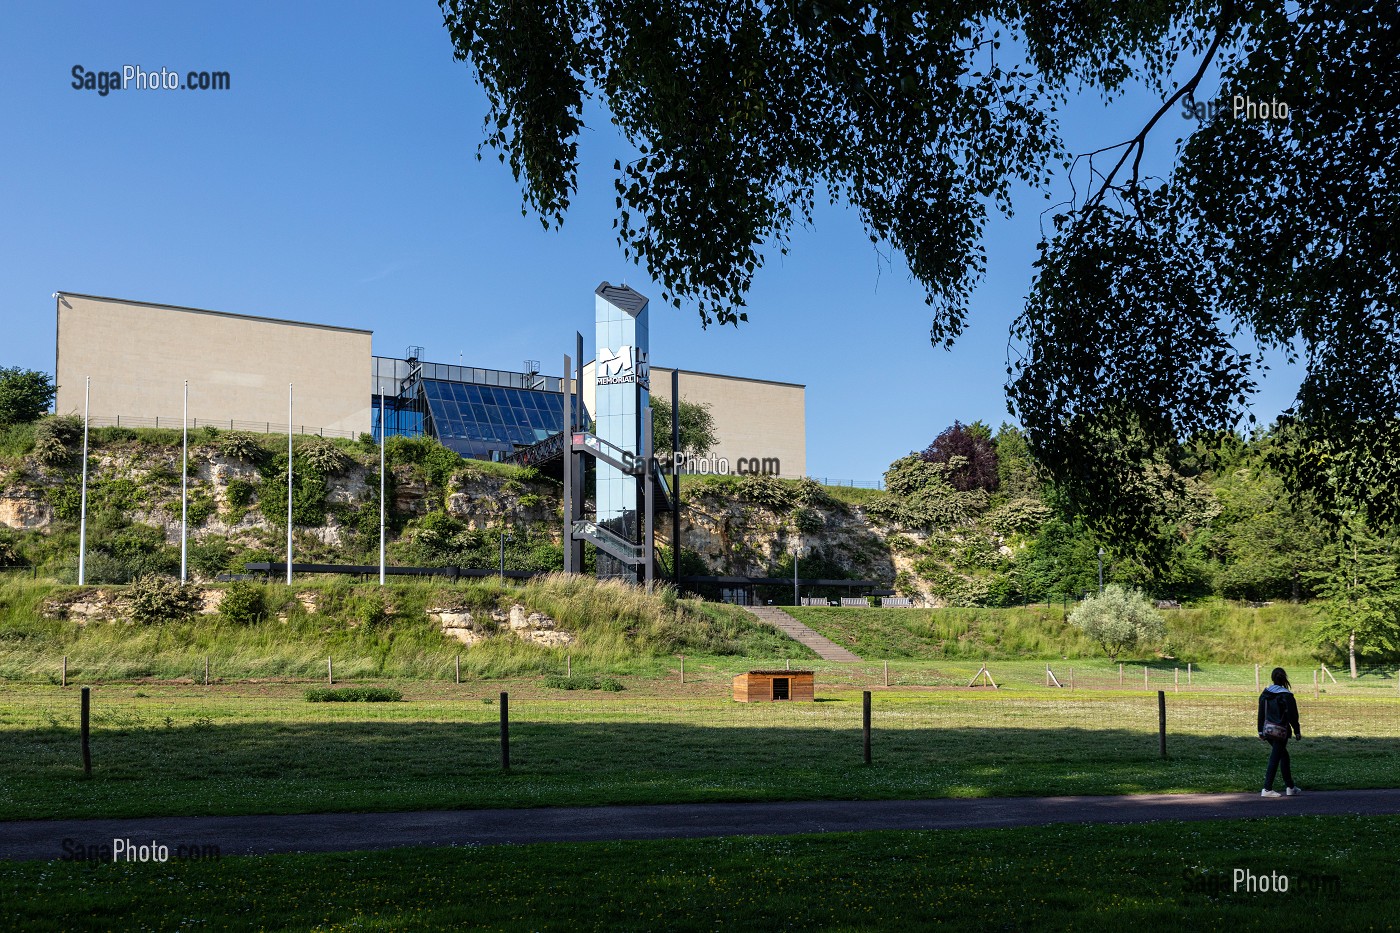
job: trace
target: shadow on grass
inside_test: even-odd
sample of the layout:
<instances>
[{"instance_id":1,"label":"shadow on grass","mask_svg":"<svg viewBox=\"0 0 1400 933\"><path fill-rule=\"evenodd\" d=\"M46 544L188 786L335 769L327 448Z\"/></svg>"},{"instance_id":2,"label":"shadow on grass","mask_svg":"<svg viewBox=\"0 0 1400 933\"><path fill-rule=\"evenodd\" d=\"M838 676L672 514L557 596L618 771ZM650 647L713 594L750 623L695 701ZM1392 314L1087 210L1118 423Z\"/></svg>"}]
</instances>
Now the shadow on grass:
<instances>
[{"instance_id":1,"label":"shadow on grass","mask_svg":"<svg viewBox=\"0 0 1400 933\"><path fill-rule=\"evenodd\" d=\"M648 722L511 722L511 771L501 771L499 731L495 723L377 722L237 724L194 727L96 731L92 737L93 780L83 781L76 733L67 728L0 732L0 819L423 809L769 799L881 799L953 796L1064 795L1172 791L1241 791L1259 787L1268 751L1255 738L1214 735L1170 735L1168 760L1158 758L1156 733L1107 727L881 728L876 720L873 767L862 766L860 729L788 724L774 727L696 725ZM1314 788L1388 786L1400 770L1400 738L1320 738L1293 747L1294 771L1302 785Z\"/></svg>"}]
</instances>

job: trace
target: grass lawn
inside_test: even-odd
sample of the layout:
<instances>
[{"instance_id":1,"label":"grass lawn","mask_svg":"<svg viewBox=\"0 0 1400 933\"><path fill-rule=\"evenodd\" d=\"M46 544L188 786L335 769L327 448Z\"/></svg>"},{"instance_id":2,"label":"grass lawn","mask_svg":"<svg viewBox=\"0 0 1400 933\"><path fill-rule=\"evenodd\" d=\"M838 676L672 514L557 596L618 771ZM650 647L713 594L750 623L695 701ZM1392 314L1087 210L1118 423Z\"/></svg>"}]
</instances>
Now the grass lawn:
<instances>
[{"instance_id":1,"label":"grass lawn","mask_svg":"<svg viewBox=\"0 0 1400 933\"><path fill-rule=\"evenodd\" d=\"M1103 652L1066 621L1065 607L1054 604L1008 609L963 608L929 609L784 607L794 617L868 660L925 659L1095 658ZM1168 651L1184 668L1187 662L1244 665L1315 667L1311 631L1320 615L1314 604L1281 604L1249 608L1216 603L1197 608L1165 611Z\"/></svg>"},{"instance_id":2,"label":"grass lawn","mask_svg":"<svg viewBox=\"0 0 1400 933\"><path fill-rule=\"evenodd\" d=\"M373 853L248 857L164 864L0 863L0 895L8 923L25 930L144 928L378 930L433 928L640 930L737 928L742 929L1021 929L1134 930L1386 929L1394 922L1394 869L1400 818L1388 817L1300 817L1207 823L1059 826L1017 829L858 833L811 836L399 850ZM1290 891L1282 896L1232 891L1235 870L1288 875Z\"/></svg>"},{"instance_id":3,"label":"grass lawn","mask_svg":"<svg viewBox=\"0 0 1400 933\"><path fill-rule=\"evenodd\" d=\"M652 682L633 679L619 694L551 692L535 681L461 685L397 682L407 699L394 703L307 703L303 684L223 687L104 685L93 688L93 780L82 779L76 730L77 692L53 687L0 687L0 819L379 810L733 800L890 798L1250 790L1260 787L1266 755L1254 732L1253 696L1188 693L1168 696L1169 760L1158 759L1156 694L1034 690L879 690L874 699L874 767L860 764L860 692L819 688L819 703L736 705L713 683L673 685L670 693L656 693ZM1294 748L1295 771L1302 786L1317 788L1392 786L1400 769L1400 700L1388 695L1303 698L1304 742ZM511 690L512 771L500 772L497 690Z\"/></svg>"}]
</instances>

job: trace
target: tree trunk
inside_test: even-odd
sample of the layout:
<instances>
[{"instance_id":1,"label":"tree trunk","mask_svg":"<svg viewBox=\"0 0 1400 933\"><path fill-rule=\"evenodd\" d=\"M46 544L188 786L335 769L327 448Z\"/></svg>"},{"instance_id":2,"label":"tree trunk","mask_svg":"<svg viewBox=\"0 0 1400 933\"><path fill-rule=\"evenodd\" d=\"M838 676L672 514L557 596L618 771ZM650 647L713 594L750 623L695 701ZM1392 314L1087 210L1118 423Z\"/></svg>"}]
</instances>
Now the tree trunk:
<instances>
[{"instance_id":1,"label":"tree trunk","mask_svg":"<svg viewBox=\"0 0 1400 933\"><path fill-rule=\"evenodd\" d=\"M1350 675L1353 680L1358 678L1356 651L1356 635L1354 630L1350 632L1349 641L1349 651Z\"/></svg>"}]
</instances>

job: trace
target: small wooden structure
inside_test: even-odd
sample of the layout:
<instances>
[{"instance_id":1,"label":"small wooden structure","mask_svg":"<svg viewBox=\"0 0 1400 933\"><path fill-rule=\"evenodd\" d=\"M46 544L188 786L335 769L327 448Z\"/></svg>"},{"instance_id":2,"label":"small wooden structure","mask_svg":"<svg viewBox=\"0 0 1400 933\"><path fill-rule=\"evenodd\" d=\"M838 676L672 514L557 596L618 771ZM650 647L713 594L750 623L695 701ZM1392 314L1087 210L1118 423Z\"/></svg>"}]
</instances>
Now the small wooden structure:
<instances>
[{"instance_id":1,"label":"small wooden structure","mask_svg":"<svg viewBox=\"0 0 1400 933\"><path fill-rule=\"evenodd\" d=\"M791 700L800 701L814 701L814 672L809 670L756 670L735 676L733 680L734 700L740 702L758 702Z\"/></svg>"}]
</instances>

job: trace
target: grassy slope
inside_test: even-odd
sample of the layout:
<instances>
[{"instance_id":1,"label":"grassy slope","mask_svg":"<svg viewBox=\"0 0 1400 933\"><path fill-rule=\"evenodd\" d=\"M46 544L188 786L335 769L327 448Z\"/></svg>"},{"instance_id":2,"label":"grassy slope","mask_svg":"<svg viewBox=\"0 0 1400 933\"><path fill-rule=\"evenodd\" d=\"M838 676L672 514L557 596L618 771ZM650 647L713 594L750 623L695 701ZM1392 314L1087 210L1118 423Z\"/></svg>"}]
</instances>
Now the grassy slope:
<instances>
[{"instance_id":1,"label":"grassy slope","mask_svg":"<svg viewBox=\"0 0 1400 933\"><path fill-rule=\"evenodd\" d=\"M1131 929L1137 931L1311 929L1383 929L1394 919L1393 871L1400 817L1306 817L1182 824L1056 826L1016 829L862 833L809 836L399 850L373 853L252 857L161 865L0 863L0 896L11 924L29 931L95 927L243 929L285 928L358 929L452 928L608 930L707 929L725 925L743 929ZM1231 892L1233 871L1288 874L1291 893L1274 896ZM1346 846L1318 844L1319 840L1346 840Z\"/></svg>"},{"instance_id":2,"label":"grassy slope","mask_svg":"<svg viewBox=\"0 0 1400 933\"><path fill-rule=\"evenodd\" d=\"M392 614L386 622L369 624L381 594L377 585L335 580L299 583L291 589L276 583L265 587L272 615L261 623L245 626L221 622L217 616L201 616L188 623L136 626L120 623L88 623L42 618L41 606L48 597L76 592L76 588L14 578L0 585L0 679L47 683L56 678L61 657L69 656L69 678L86 682L140 678L189 678L209 657L216 676L227 678L304 678L321 676L331 656L341 677L452 678L459 653L464 677L496 677L553 672L563 668L565 654L593 673L660 673L669 669L675 654L810 657L810 652L736 607L649 596L637 588L553 575L518 587L492 578L472 582L396 581L385 590ZM551 616L580 639L569 648L545 648L503 635L467 649L442 634L423 612L430 607L466 607L481 613L518 602ZM314 595L318 611L308 612L297 595Z\"/></svg>"},{"instance_id":3,"label":"grassy slope","mask_svg":"<svg viewBox=\"0 0 1400 933\"><path fill-rule=\"evenodd\" d=\"M644 696L633 678L623 694L570 696L530 683L404 685L407 701L381 704L306 703L300 688L284 685L233 688L102 686L93 689L93 780L83 780L78 752L76 690L27 686L0 690L0 819L408 809L774 799L881 799L920 797L1252 790L1260 786L1267 750L1255 737L1252 695L1168 695L1169 760L1158 759L1156 695L1052 691L879 693L874 704L874 767L863 767L860 754L860 692L820 689L817 704L742 704L721 698L726 685L700 684L669 696ZM1391 697L1325 696L1301 700L1305 741L1294 749L1295 773L1306 788L1389 786L1400 772L1400 702ZM500 772L496 690L511 692L512 771Z\"/></svg>"},{"instance_id":4,"label":"grassy slope","mask_svg":"<svg viewBox=\"0 0 1400 933\"><path fill-rule=\"evenodd\" d=\"M916 609L795 607L785 609L799 620L868 659L924 658L1020 658L1047 659L1103 657L1100 649L1065 622L1065 613L1059 605L1006 609ZM1315 663L1309 631L1319 616L1315 605L1278 604L1257 609L1214 605L1202 608L1167 611L1168 651L1184 665L1187 661L1238 664L1267 663L1311 667Z\"/></svg>"}]
</instances>

